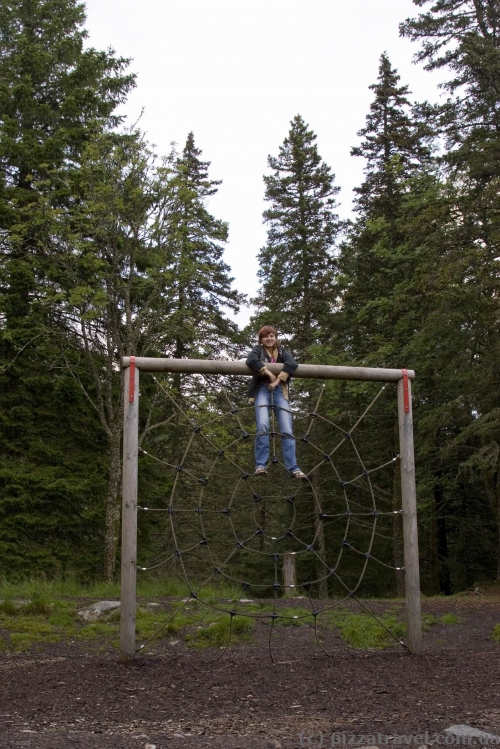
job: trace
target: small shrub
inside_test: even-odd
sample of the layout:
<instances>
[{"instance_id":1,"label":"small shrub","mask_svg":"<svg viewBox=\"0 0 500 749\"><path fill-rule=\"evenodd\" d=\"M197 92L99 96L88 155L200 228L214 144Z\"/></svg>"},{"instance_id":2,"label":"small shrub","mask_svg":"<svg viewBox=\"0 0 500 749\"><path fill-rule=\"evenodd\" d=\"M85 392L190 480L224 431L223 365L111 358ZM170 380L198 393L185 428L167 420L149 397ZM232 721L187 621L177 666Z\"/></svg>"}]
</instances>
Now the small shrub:
<instances>
[{"instance_id":1,"label":"small shrub","mask_svg":"<svg viewBox=\"0 0 500 749\"><path fill-rule=\"evenodd\" d=\"M492 637L494 641L500 644L500 624L496 624L492 632Z\"/></svg>"}]
</instances>

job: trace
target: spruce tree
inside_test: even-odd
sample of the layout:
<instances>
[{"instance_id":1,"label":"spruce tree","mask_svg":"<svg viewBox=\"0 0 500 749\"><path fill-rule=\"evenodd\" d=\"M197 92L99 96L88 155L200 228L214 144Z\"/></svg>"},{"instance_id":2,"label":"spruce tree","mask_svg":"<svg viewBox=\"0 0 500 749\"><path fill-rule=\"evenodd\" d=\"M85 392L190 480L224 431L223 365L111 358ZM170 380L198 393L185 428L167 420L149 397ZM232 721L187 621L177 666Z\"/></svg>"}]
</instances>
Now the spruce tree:
<instances>
[{"instance_id":1,"label":"spruce tree","mask_svg":"<svg viewBox=\"0 0 500 749\"><path fill-rule=\"evenodd\" d=\"M470 169L473 164L476 177L489 178L499 173L498 158L498 131L500 123L499 101L500 79L500 5L497 0L434 0L427 12L419 14L418 18L408 19L400 26L401 35L421 43L421 48L416 55L416 60L424 63L427 70L449 70L451 76L441 85L450 95L447 101L434 109L434 123L446 136L448 148L447 159L456 165L467 161ZM422 7L430 4L432 0L414 0L415 6Z\"/></svg>"},{"instance_id":2,"label":"spruce tree","mask_svg":"<svg viewBox=\"0 0 500 749\"><path fill-rule=\"evenodd\" d=\"M335 242L341 226L337 215L335 197L339 192L329 166L320 158L315 141L317 137L299 114L291 122L291 128L280 149L277 157L267 157L271 174L264 176L265 198L271 205L264 213L264 222L268 225L267 244L260 250L258 275L261 285L256 301L258 313L253 324L273 323L290 343L294 353L304 362L308 348L317 342L319 333L333 306L332 292L335 272Z\"/></svg>"},{"instance_id":3,"label":"spruce tree","mask_svg":"<svg viewBox=\"0 0 500 749\"><path fill-rule=\"evenodd\" d=\"M207 199L215 194L220 181L210 179L208 171L211 162L201 161L201 150L196 147L192 131L188 136L181 155L173 159L172 172L168 190L165 219L168 223L168 267L172 280L172 286L169 291L171 303L170 327L173 333L168 350L176 358L217 357L236 338L237 326L225 315L225 310L236 313L243 298L232 286L233 278L229 275L230 270L222 257L228 234L227 223L214 217L207 208Z\"/></svg>"},{"instance_id":4,"label":"spruce tree","mask_svg":"<svg viewBox=\"0 0 500 749\"><path fill-rule=\"evenodd\" d=\"M210 215L204 204L204 199L214 193L217 184L207 178L207 163L201 162L191 134L181 157L174 156L160 164L140 133L127 135L105 134L92 139L84 153L81 167L75 175L73 192L80 197L67 225L67 242L72 251L64 255L58 264L59 276L64 286L64 298L59 307L82 355L77 367L68 360L68 366L78 382L82 383L79 367L85 367L93 374L91 387L81 387L88 401L92 403L107 439L110 459L109 481L106 500L105 571L107 579L113 577L117 553L120 510L120 443L122 424L122 403L121 358L126 355L173 356L216 356L230 344L236 326L223 315L223 305L236 310L241 295L232 289L227 267L221 259L228 226ZM169 462L179 464L183 438L179 433L170 446ZM146 377L141 389L143 409L147 410L149 397L153 390Z\"/></svg>"},{"instance_id":5,"label":"spruce tree","mask_svg":"<svg viewBox=\"0 0 500 749\"><path fill-rule=\"evenodd\" d=\"M351 225L347 240L342 247L339 260L342 306L340 314L335 317L334 326L339 333L338 350L347 352L351 360L383 366L397 366L400 361L400 342L394 336L399 311L391 305L392 292L397 283L406 277L411 259L405 251L406 234L398 219L401 206L409 189L409 182L414 175L430 165L429 133L425 125L414 118L408 97L408 87L400 84L400 77L392 67L387 55L383 54L380 60L378 81L370 87L375 93L364 128L358 133L363 139L360 145L352 149L352 156L365 158L365 181L356 189L355 210L358 218Z\"/></svg>"},{"instance_id":6,"label":"spruce tree","mask_svg":"<svg viewBox=\"0 0 500 749\"><path fill-rule=\"evenodd\" d=\"M339 257L339 296L342 301L330 327L330 345L334 354L350 364L395 367L401 366L407 342L406 316L395 291L414 269L414 258L407 248L406 228L399 218L412 178L430 164L430 154L425 126L415 119L408 97L408 87L400 84L399 76L385 53L380 58L378 81L369 88L375 93L365 127L357 133L362 139L360 145L352 149L352 156L365 158L365 181L356 189L355 208L358 217L351 225ZM377 428L373 433L373 444L367 447L367 457L372 465L382 464L398 453L398 433L391 415L391 407L387 398L383 398L376 408ZM394 515L394 559L396 567L403 567L402 529L400 515ZM401 505L399 474L396 470L392 488L394 509L398 510ZM396 575L399 596L404 594L404 583L401 575ZM358 401L357 395L343 393L343 399ZM343 400L340 410L347 405Z\"/></svg>"},{"instance_id":7,"label":"spruce tree","mask_svg":"<svg viewBox=\"0 0 500 749\"><path fill-rule=\"evenodd\" d=\"M299 114L291 122L291 127L277 157L268 156L268 164L273 173L264 176L265 198L271 205L263 214L268 227L267 243L259 254L260 267L258 273L261 286L256 301L258 312L252 323L254 328L268 323L276 326L282 337L289 341L292 350L299 360L304 361L311 357L311 353L334 305L335 243L341 225L335 210L336 206L335 197L339 192L329 166L321 160L315 141L316 136ZM326 555L324 525L319 512L317 502L313 501L312 506L318 561L316 573L318 580L318 594L322 599L328 596L326 575ZM308 407L312 407L313 394L309 392L302 394ZM319 484L315 487L316 497L320 494Z\"/></svg>"},{"instance_id":8,"label":"spruce tree","mask_svg":"<svg viewBox=\"0 0 500 749\"><path fill-rule=\"evenodd\" d=\"M499 407L495 361L500 350L498 330L497 299L499 294L497 266L499 231L498 179L500 175L498 155L500 151L499 122L500 43L499 39L500 5L497 0L436 0L426 12L402 24L401 33L422 45L416 56L430 70L440 69L450 74L442 87L449 93L448 101L430 110L435 127L443 133L448 150L441 159L448 186L443 196L443 214L449 205L453 205L453 220L442 224L439 261L435 266L433 286L441 280L440 306L453 322L452 330L468 333L453 358L460 359L459 352L466 353L467 363L461 362L461 396L469 406L469 417L454 438L463 460L465 448L470 452L459 472L476 471L477 480L481 476L497 525L497 577L500 577L500 460L498 451ZM414 0L418 8L429 4L424 0ZM436 317L436 324L444 324L445 315ZM477 486L477 495L482 497L482 490Z\"/></svg>"},{"instance_id":9,"label":"spruce tree","mask_svg":"<svg viewBox=\"0 0 500 749\"><path fill-rule=\"evenodd\" d=\"M21 559L24 547L32 560L43 560L44 569L55 569L64 555L71 564L71 551L62 551L70 536L94 546L100 515L99 503L105 484L98 472L106 472L101 458L103 434L88 405L81 399L72 379L61 367L60 349L68 340L59 308L61 285L57 264L69 247L64 239L65 218L76 197L70 186L70 175L78 169L83 149L93 133L119 122L113 112L133 84L133 77L126 73L127 61L108 53L85 48L84 6L74 0L15 0L0 6L0 243L1 324L0 345L4 379L0 400L2 415L1 438L4 467L0 498L7 536L6 554L17 543L16 560ZM61 418L61 410L81 417L81 424ZM81 458L67 447L73 438L82 449ZM79 351L66 350L68 360L73 360ZM93 523L85 525L84 518L92 514ZM82 380L89 385L86 372ZM98 454L89 458L93 448Z\"/></svg>"}]
</instances>

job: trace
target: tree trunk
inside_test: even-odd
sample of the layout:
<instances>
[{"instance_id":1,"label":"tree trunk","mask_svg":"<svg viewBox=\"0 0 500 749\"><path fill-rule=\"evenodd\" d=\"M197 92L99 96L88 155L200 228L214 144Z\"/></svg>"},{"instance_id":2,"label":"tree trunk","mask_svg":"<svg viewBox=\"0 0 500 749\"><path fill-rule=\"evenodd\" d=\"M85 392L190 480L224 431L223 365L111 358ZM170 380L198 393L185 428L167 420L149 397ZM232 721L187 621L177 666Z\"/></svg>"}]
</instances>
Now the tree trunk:
<instances>
[{"instance_id":1,"label":"tree trunk","mask_svg":"<svg viewBox=\"0 0 500 749\"><path fill-rule=\"evenodd\" d=\"M429 525L429 565L430 569L431 591L432 594L438 594L440 590L439 577L438 545L437 540L437 513L434 503L431 507L431 515Z\"/></svg>"},{"instance_id":2,"label":"tree trunk","mask_svg":"<svg viewBox=\"0 0 500 749\"><path fill-rule=\"evenodd\" d=\"M500 473L497 472L496 476L495 491L496 507L494 507L497 526L497 573L496 577L497 581L500 581L500 479Z\"/></svg>"},{"instance_id":3,"label":"tree trunk","mask_svg":"<svg viewBox=\"0 0 500 749\"><path fill-rule=\"evenodd\" d=\"M449 565L449 558L447 542L447 532L446 517L444 511L444 498L442 489L438 484L434 488L434 496L436 511L437 545L438 561L439 583L440 591L445 595L451 595L451 587Z\"/></svg>"},{"instance_id":4,"label":"tree trunk","mask_svg":"<svg viewBox=\"0 0 500 749\"><path fill-rule=\"evenodd\" d=\"M108 488L106 503L105 532L105 580L110 581L114 580L119 536L120 518L120 510L121 462L120 457L121 435L121 429L113 424L113 430L109 440L110 446L110 464Z\"/></svg>"},{"instance_id":5,"label":"tree trunk","mask_svg":"<svg viewBox=\"0 0 500 749\"><path fill-rule=\"evenodd\" d=\"M286 551L284 555L283 564L283 597L286 598L294 597L297 595L296 580L296 556L290 551Z\"/></svg>"}]
</instances>

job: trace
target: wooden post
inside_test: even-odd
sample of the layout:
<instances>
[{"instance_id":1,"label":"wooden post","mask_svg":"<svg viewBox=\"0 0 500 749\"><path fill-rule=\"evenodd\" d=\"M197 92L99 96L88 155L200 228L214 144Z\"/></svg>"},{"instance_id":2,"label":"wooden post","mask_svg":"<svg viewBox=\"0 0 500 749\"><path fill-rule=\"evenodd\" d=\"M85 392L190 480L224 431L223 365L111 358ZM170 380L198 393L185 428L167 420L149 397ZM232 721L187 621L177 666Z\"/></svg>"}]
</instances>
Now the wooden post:
<instances>
[{"instance_id":1,"label":"wooden post","mask_svg":"<svg viewBox=\"0 0 500 749\"><path fill-rule=\"evenodd\" d=\"M286 598L295 597L297 594L296 571L296 557L291 551L287 551L284 553L283 564L283 597Z\"/></svg>"},{"instance_id":2,"label":"wooden post","mask_svg":"<svg viewBox=\"0 0 500 749\"><path fill-rule=\"evenodd\" d=\"M399 436L401 463L401 486L403 518L404 553L405 575L406 607L408 646L411 653L417 655L421 654L422 649L420 590L418 540L416 506L416 492L413 429L411 393L411 381L404 376L397 384L398 394L398 408Z\"/></svg>"},{"instance_id":3,"label":"wooden post","mask_svg":"<svg viewBox=\"0 0 500 749\"><path fill-rule=\"evenodd\" d=\"M144 371L157 372L216 374L245 375L250 376L254 374L243 361L234 361L214 360L137 357L135 361L137 367ZM336 379L387 382L398 382L401 378L401 369L396 369L318 365L299 364L294 376L317 379ZM283 364L268 364L268 368L277 376L283 368ZM122 368L128 367L130 363L130 357L122 357ZM408 370L408 379L413 379L415 374L412 370Z\"/></svg>"},{"instance_id":4,"label":"wooden post","mask_svg":"<svg viewBox=\"0 0 500 749\"><path fill-rule=\"evenodd\" d=\"M124 384L124 423L123 446L122 520L121 575L120 650L120 661L125 662L132 660L135 655L136 593L137 537L137 500L138 478L138 426L139 404L139 370L133 361L125 371Z\"/></svg>"}]
</instances>

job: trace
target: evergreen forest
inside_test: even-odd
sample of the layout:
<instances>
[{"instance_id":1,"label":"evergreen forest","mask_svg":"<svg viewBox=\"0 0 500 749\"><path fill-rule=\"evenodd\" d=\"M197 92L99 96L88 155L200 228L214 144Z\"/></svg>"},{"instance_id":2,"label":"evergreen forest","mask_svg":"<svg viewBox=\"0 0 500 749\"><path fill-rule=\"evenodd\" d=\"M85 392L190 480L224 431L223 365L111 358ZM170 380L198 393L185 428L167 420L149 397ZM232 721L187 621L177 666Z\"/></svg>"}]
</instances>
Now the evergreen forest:
<instances>
[{"instance_id":1,"label":"evergreen forest","mask_svg":"<svg viewBox=\"0 0 500 749\"><path fill-rule=\"evenodd\" d=\"M400 34L413 42L417 62L427 70L441 70L445 81L439 102L416 102L385 51L372 75L371 104L350 157L363 162L365 179L356 188L352 219L339 218L334 168L319 155L313 124L294 112L281 146L278 142L263 180L267 241L258 253L258 293L251 301L236 290L223 254L230 227L211 213L211 199L219 186L193 132L168 154L158 154L137 124L131 128L117 112L136 83L129 60L88 45L84 6L78 0L0 0L0 567L5 578L74 576L84 581L117 578L119 572L123 403L122 356L244 360L262 324L275 325L282 341L301 363L414 369L413 402L422 591L448 595L500 577L500 0L414 0L416 15L400 25ZM247 380L183 375L141 376L139 504L165 508L174 482L189 504L193 496L176 471L188 449L197 476L207 476L209 457L192 449L185 419L208 421L220 410L241 408L241 429L252 432L252 409L245 410ZM366 572L363 595L403 595L402 536L395 388L386 387L368 411L359 438L366 466L388 465L377 480L377 495L387 512L380 522L376 554L386 565ZM300 413L313 413L321 390L321 416L347 429L366 409L380 389L371 383L331 381L325 384L297 379L292 388ZM152 513L139 518L140 563L165 557L174 542L163 519ZM315 528L316 553L328 563L342 540L333 526L323 528L319 514L304 503L300 523ZM239 575L272 576L256 555L239 555ZM211 491L223 492L231 482L231 461L221 461ZM250 301L255 309L249 326L240 329L233 314ZM232 426L223 420L212 427L212 442L230 439ZM316 444L328 442L327 421L314 421ZM252 464L251 442L240 441L241 460ZM157 575L178 575L176 561L158 567ZM318 583L313 594L324 597L336 591ZM305 470L310 459L299 442ZM327 491L320 474L315 491ZM300 573L315 580L314 568Z\"/></svg>"}]
</instances>

